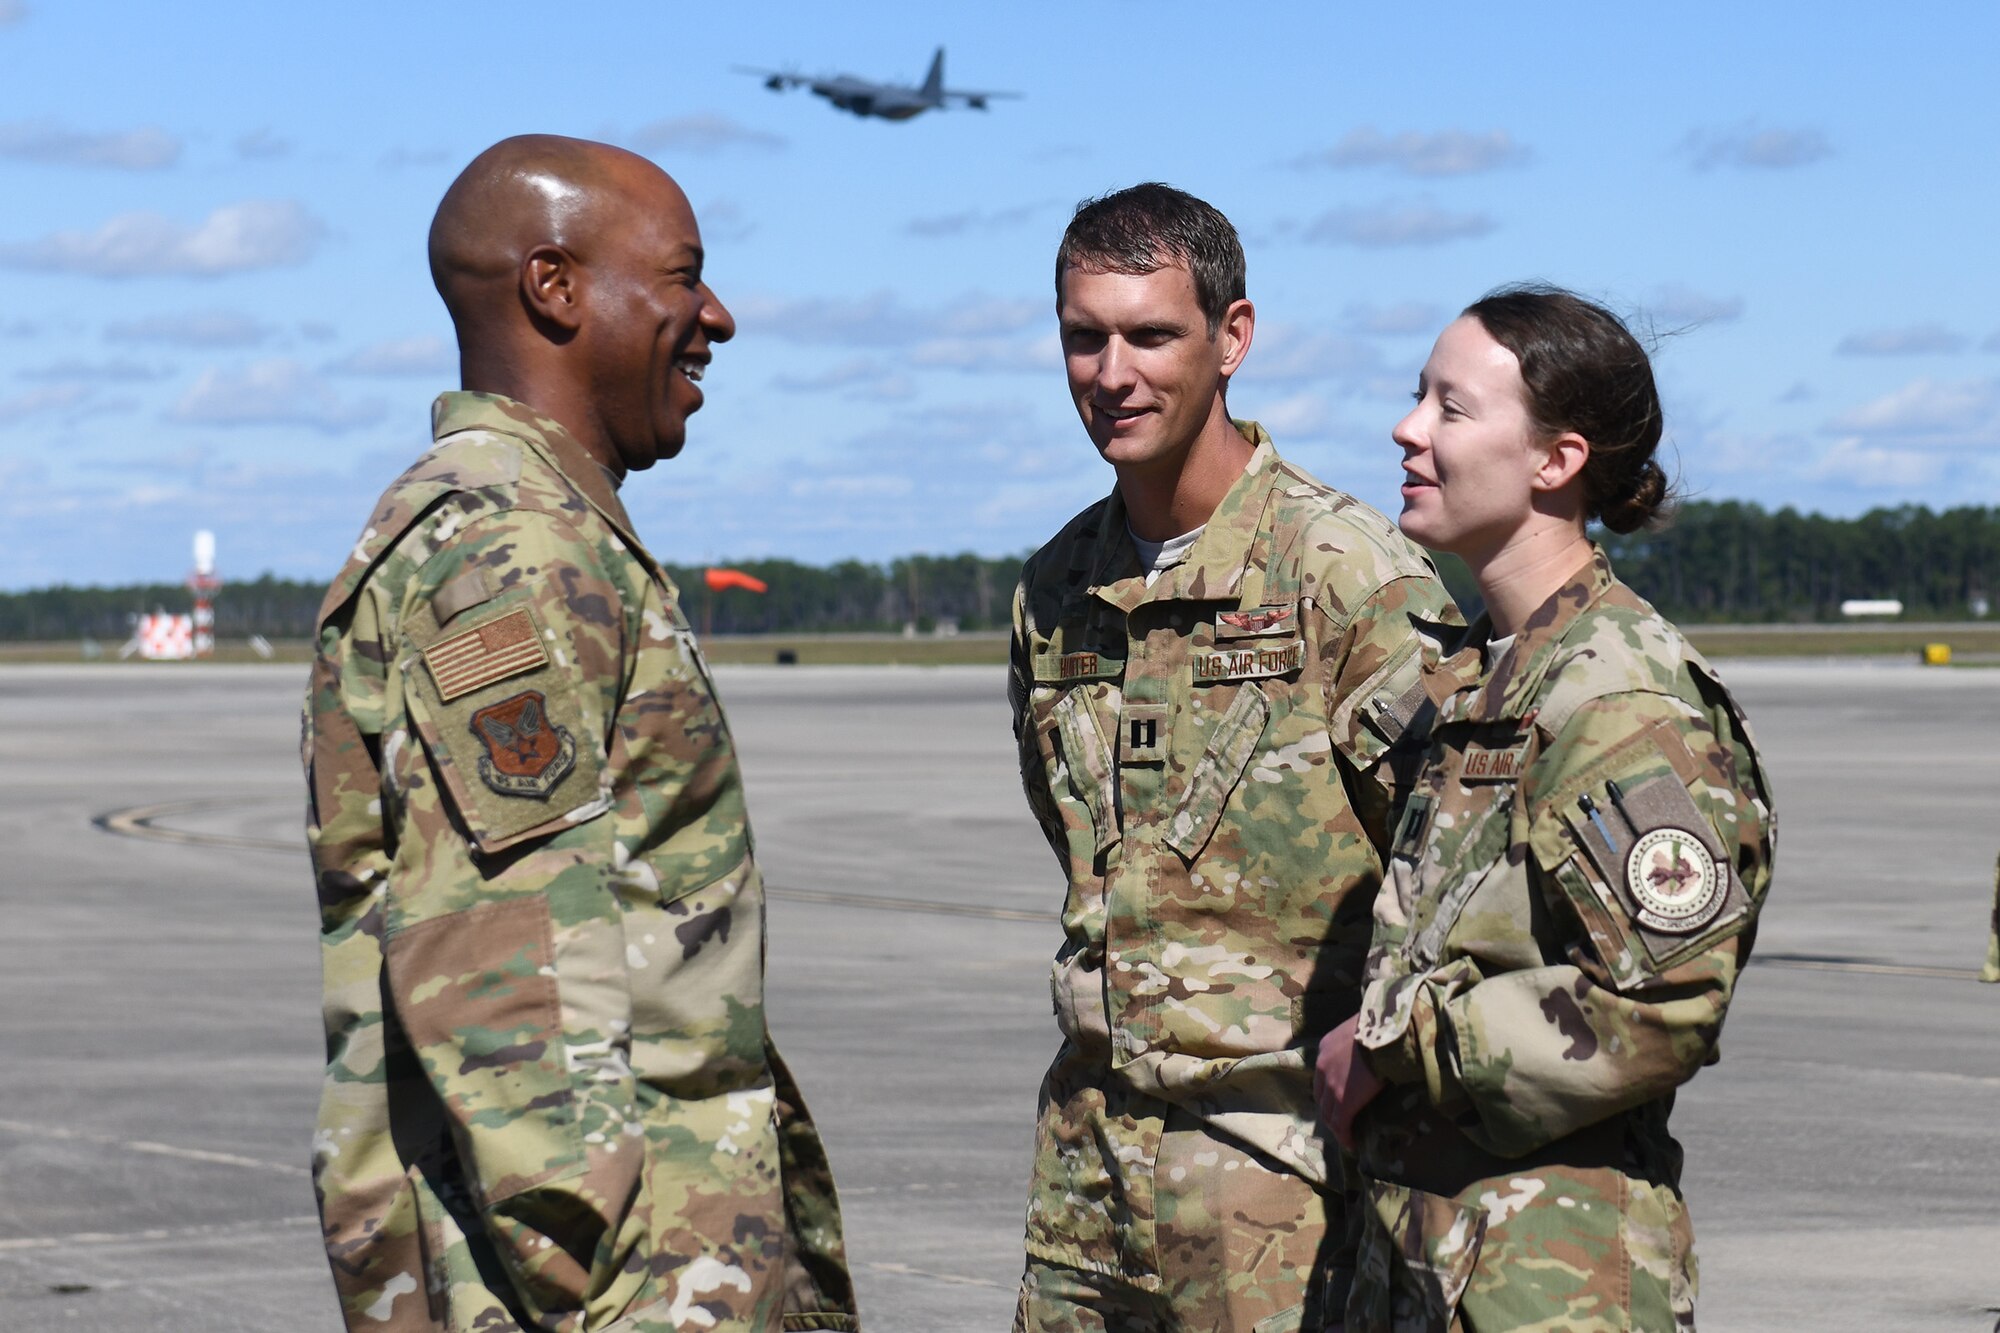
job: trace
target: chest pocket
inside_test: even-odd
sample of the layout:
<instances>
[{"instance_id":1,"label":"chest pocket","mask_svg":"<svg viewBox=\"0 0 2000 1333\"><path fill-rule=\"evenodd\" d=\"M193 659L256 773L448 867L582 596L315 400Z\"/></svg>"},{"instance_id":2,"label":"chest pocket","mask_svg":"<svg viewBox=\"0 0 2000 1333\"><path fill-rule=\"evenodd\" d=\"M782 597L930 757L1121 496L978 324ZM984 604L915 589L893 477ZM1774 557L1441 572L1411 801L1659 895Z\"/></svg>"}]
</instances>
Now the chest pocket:
<instances>
[{"instance_id":1,"label":"chest pocket","mask_svg":"<svg viewBox=\"0 0 2000 1333\"><path fill-rule=\"evenodd\" d=\"M1209 742L1191 773L1186 791L1169 820L1167 844L1190 864L1199 856L1221 819L1229 797L1241 779L1264 731L1269 712L1269 702L1256 684L1244 684L1210 734Z\"/></svg>"},{"instance_id":2,"label":"chest pocket","mask_svg":"<svg viewBox=\"0 0 2000 1333\"><path fill-rule=\"evenodd\" d=\"M1403 950L1418 966L1429 967L1439 960L1465 906L1489 876L1505 868L1517 787L1514 781L1467 783L1454 774L1439 795L1425 799L1421 825L1407 822L1399 834L1392 874L1409 887L1405 896L1410 927ZM1406 859L1401 849L1415 843L1414 854Z\"/></svg>"},{"instance_id":3,"label":"chest pocket","mask_svg":"<svg viewBox=\"0 0 2000 1333\"><path fill-rule=\"evenodd\" d=\"M1058 700L1052 711L1065 772L1056 776L1065 778L1074 795L1086 805L1092 823L1095 852L1103 854L1119 841L1115 750L1099 724L1095 710L1089 705L1087 687L1069 691Z\"/></svg>"}]
</instances>

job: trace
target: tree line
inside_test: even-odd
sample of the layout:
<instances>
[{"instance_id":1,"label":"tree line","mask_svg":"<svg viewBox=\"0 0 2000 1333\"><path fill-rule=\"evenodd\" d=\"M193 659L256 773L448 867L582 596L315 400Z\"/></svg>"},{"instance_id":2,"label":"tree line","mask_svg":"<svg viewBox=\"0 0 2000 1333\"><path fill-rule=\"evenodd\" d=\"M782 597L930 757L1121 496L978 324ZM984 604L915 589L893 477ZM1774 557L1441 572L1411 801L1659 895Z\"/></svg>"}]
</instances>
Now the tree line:
<instances>
[{"instance_id":1,"label":"tree line","mask_svg":"<svg viewBox=\"0 0 2000 1333\"><path fill-rule=\"evenodd\" d=\"M1850 520L1732 501L1686 503L1662 531L1621 536L1601 534L1619 575L1673 619L1689 622L1833 621L1845 599L1898 598L1908 618L1955 619L1973 616L1982 600L2000 604L2000 507L1964 507L1935 512L1921 505L1879 509ZM965 630L1004 629L1020 558L914 555L883 564L851 560L821 567L780 559L727 562L767 583L768 593L706 589L699 566L668 566L695 627L718 633L895 631L912 622L925 632L946 620ZM119 587L59 587L0 594L0 641L92 639L114 644L125 641L139 612L188 610L189 593L177 584L150 584ZM226 585L214 599L218 637L309 637L324 584L266 576ZM1445 561L1445 580L1464 604L1474 596L1464 567Z\"/></svg>"}]
</instances>

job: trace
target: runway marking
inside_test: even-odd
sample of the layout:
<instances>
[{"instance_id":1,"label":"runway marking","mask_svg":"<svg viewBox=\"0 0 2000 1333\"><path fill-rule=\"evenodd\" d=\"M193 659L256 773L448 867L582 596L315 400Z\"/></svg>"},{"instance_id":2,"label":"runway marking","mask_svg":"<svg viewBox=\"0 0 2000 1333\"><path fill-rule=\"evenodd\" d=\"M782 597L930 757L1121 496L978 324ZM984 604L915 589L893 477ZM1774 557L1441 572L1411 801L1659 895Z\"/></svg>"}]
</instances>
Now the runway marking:
<instances>
[{"instance_id":1,"label":"runway marking","mask_svg":"<svg viewBox=\"0 0 2000 1333\"><path fill-rule=\"evenodd\" d=\"M223 847L238 850L256 850L295 854L304 850L303 841L297 842L175 829L161 826L158 821L179 815L226 808L243 804L242 798L208 798L154 804L106 812L93 817L92 824L102 831L120 836L185 845ZM1042 924L1056 920L1056 913L923 900L887 895L791 888L766 884L766 891L773 899L872 909Z\"/></svg>"},{"instance_id":2,"label":"runway marking","mask_svg":"<svg viewBox=\"0 0 2000 1333\"><path fill-rule=\"evenodd\" d=\"M122 1139L116 1136L55 1126L46 1126L13 1120L0 1120L0 1130L33 1137L88 1143L144 1154L168 1157L174 1159L262 1170L295 1177L310 1176L309 1167L272 1162L236 1154L181 1147L147 1140Z\"/></svg>"},{"instance_id":3,"label":"runway marking","mask_svg":"<svg viewBox=\"0 0 2000 1333\"><path fill-rule=\"evenodd\" d=\"M317 1216L295 1216L276 1219L176 1228L156 1228L124 1233L80 1232L60 1236L26 1237L0 1240L0 1253L75 1247L188 1240L234 1235L265 1230L272 1227L301 1227L319 1224ZM109 1287L112 1283L92 1283L97 1288Z\"/></svg>"},{"instance_id":4,"label":"runway marking","mask_svg":"<svg viewBox=\"0 0 2000 1333\"><path fill-rule=\"evenodd\" d=\"M174 829L159 826L156 821L169 816L226 808L243 804L239 798L210 798L170 802L111 811L95 816L90 822L101 830L122 836L187 845L214 846L243 850L259 850L295 853L305 850L303 836L296 842Z\"/></svg>"},{"instance_id":5,"label":"runway marking","mask_svg":"<svg viewBox=\"0 0 2000 1333\"><path fill-rule=\"evenodd\" d=\"M894 1275L918 1277L955 1285L975 1286L991 1289L1004 1289L1004 1285L987 1279L959 1275L934 1272L895 1262L871 1261L865 1265L871 1270Z\"/></svg>"},{"instance_id":6,"label":"runway marking","mask_svg":"<svg viewBox=\"0 0 2000 1333\"><path fill-rule=\"evenodd\" d=\"M96 828L116 835L182 844L294 854L304 849L301 842L182 830L160 826L160 820L177 815L228 808L246 803L240 798L223 797L161 803L105 812L91 821ZM858 908L1042 924L1057 919L1053 912L922 900L890 895L765 886L772 899ZM1856 959L1794 954L1754 954L1750 965L1868 975L1898 976L1944 980L1977 981L1979 970L1874 962Z\"/></svg>"},{"instance_id":7,"label":"runway marking","mask_svg":"<svg viewBox=\"0 0 2000 1333\"><path fill-rule=\"evenodd\" d=\"M1767 955L1753 954L1749 965L1876 975L1903 976L1931 979L1977 981L1981 974L1977 969L1879 963L1860 960L1789 954Z\"/></svg>"}]
</instances>

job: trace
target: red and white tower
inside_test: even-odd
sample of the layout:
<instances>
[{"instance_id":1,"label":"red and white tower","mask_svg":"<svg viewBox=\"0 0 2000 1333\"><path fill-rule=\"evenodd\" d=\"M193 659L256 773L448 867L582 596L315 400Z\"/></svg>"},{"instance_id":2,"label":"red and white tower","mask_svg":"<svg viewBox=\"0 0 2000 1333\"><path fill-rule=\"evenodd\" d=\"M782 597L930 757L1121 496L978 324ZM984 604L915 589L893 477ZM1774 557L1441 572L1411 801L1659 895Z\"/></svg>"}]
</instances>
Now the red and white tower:
<instances>
[{"instance_id":1,"label":"red and white tower","mask_svg":"<svg viewBox=\"0 0 2000 1333\"><path fill-rule=\"evenodd\" d=\"M198 530L194 536L194 569L187 580L193 599L192 609L193 655L198 658L213 656L214 647L214 626L213 595L223 584L215 570L215 537L211 530Z\"/></svg>"}]
</instances>

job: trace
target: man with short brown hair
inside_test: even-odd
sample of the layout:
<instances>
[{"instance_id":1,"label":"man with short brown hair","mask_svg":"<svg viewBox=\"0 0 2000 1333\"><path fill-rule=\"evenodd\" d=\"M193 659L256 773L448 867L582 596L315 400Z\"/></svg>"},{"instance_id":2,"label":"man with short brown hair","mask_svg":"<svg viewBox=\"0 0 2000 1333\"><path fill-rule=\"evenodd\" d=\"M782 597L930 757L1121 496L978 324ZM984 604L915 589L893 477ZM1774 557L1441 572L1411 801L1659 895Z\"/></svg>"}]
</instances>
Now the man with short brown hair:
<instances>
[{"instance_id":1,"label":"man with short brown hair","mask_svg":"<svg viewBox=\"0 0 2000 1333\"><path fill-rule=\"evenodd\" d=\"M430 231L431 271L458 330L463 388L433 406L435 445L384 494L321 609L305 734L309 836L322 910L327 1069L313 1163L326 1245L350 1329L761 1333L857 1327L831 1178L816 1131L766 1031L762 1005L764 906L731 739L672 582L637 538L617 492L627 474L679 453L712 347L733 335L733 320L704 282L701 237L683 192L651 162L607 144L525 135L488 148L450 186Z\"/></svg>"},{"instance_id":2,"label":"man with short brown hair","mask_svg":"<svg viewBox=\"0 0 2000 1333\"><path fill-rule=\"evenodd\" d=\"M1341 1166L1320 1139L1310 1080L1318 1038L1355 1010L1405 727L1417 709L1426 636L1457 616L1426 558L1378 514L1279 458L1261 426L1231 419L1224 397L1255 333L1241 246L1223 214L1177 189L1148 183L1081 205L1066 232L1056 265L1057 313L1070 388L1087 435L1117 476L1112 494L1084 511L1026 563L1016 596L1010 686L1024 787L1069 883L1052 986L1062 1045L1043 1084L1017 1331L1316 1330L1343 1309Z\"/></svg>"}]
</instances>

